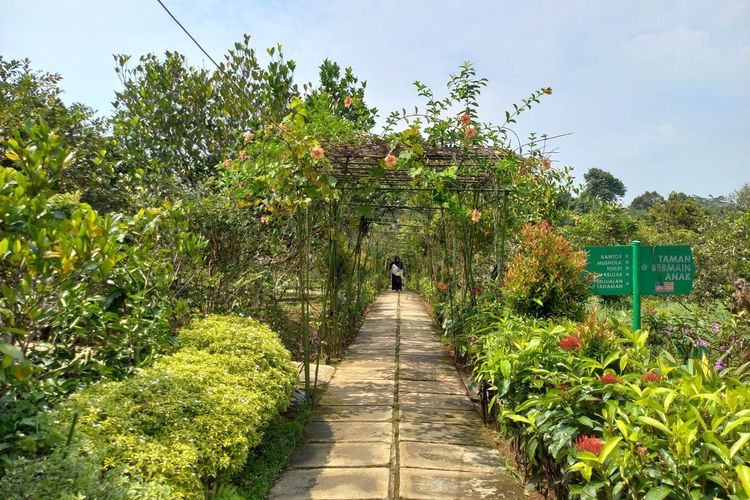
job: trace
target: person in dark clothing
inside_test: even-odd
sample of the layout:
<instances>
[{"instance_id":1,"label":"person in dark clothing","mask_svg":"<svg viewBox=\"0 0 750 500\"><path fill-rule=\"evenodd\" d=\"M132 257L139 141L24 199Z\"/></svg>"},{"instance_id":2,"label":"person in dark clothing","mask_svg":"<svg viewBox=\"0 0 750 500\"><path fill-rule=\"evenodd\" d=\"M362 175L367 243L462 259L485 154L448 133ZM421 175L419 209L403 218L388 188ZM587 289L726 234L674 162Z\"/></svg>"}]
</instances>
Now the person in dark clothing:
<instances>
[{"instance_id":1,"label":"person in dark clothing","mask_svg":"<svg viewBox=\"0 0 750 500\"><path fill-rule=\"evenodd\" d=\"M399 256L395 256L393 261L389 262L388 269L391 274L392 290L400 292L402 289L403 283L402 279L404 270L404 265L400 260Z\"/></svg>"}]
</instances>

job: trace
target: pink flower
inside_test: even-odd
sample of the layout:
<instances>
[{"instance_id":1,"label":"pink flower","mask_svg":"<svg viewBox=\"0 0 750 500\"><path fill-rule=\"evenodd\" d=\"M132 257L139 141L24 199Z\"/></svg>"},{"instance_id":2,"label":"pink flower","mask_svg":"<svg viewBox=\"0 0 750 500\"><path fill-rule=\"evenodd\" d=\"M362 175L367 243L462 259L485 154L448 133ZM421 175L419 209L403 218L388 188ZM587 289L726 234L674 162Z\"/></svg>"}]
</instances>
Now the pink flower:
<instances>
[{"instance_id":1,"label":"pink flower","mask_svg":"<svg viewBox=\"0 0 750 500\"><path fill-rule=\"evenodd\" d=\"M470 139L475 137L476 135L476 129L473 127L469 127L471 126L467 127L465 133L466 137Z\"/></svg>"},{"instance_id":2,"label":"pink flower","mask_svg":"<svg viewBox=\"0 0 750 500\"><path fill-rule=\"evenodd\" d=\"M472 120L470 116L466 113L465 113L461 115L460 120L463 125L467 126L471 124Z\"/></svg>"},{"instance_id":3,"label":"pink flower","mask_svg":"<svg viewBox=\"0 0 750 500\"><path fill-rule=\"evenodd\" d=\"M397 163L397 159L394 155L390 154L388 154L384 159L385 164L390 167L394 167Z\"/></svg>"},{"instance_id":4,"label":"pink flower","mask_svg":"<svg viewBox=\"0 0 750 500\"><path fill-rule=\"evenodd\" d=\"M601 439L591 436L581 435L576 442L576 447L579 452L589 452L595 455L599 455L602 450L604 443Z\"/></svg>"},{"instance_id":5,"label":"pink flower","mask_svg":"<svg viewBox=\"0 0 750 500\"><path fill-rule=\"evenodd\" d=\"M344 106L347 108L351 106L353 102L353 100L351 96L347 96L344 100Z\"/></svg>"},{"instance_id":6,"label":"pink flower","mask_svg":"<svg viewBox=\"0 0 750 500\"><path fill-rule=\"evenodd\" d=\"M571 350L576 349L581 347L580 339L576 335L572 335L562 339L559 343L560 347L565 350Z\"/></svg>"},{"instance_id":7,"label":"pink flower","mask_svg":"<svg viewBox=\"0 0 750 500\"><path fill-rule=\"evenodd\" d=\"M270 220L269 217L264 215L265 216L261 216L259 220L262 225L266 225L268 224Z\"/></svg>"},{"instance_id":8,"label":"pink flower","mask_svg":"<svg viewBox=\"0 0 750 500\"><path fill-rule=\"evenodd\" d=\"M313 159L318 160L322 159L323 158L325 153L323 148L319 146L316 146L312 148L310 153Z\"/></svg>"},{"instance_id":9,"label":"pink flower","mask_svg":"<svg viewBox=\"0 0 750 500\"><path fill-rule=\"evenodd\" d=\"M229 168L232 164L232 160L230 159L225 159L225 161L223 163L224 168Z\"/></svg>"},{"instance_id":10,"label":"pink flower","mask_svg":"<svg viewBox=\"0 0 750 500\"><path fill-rule=\"evenodd\" d=\"M551 162L549 159L545 159L543 162L543 169L545 170L549 170L551 167Z\"/></svg>"},{"instance_id":11,"label":"pink flower","mask_svg":"<svg viewBox=\"0 0 750 500\"><path fill-rule=\"evenodd\" d=\"M605 385L618 383L619 381L618 377L613 373L610 372L605 374L600 377L600 382Z\"/></svg>"},{"instance_id":12,"label":"pink flower","mask_svg":"<svg viewBox=\"0 0 750 500\"><path fill-rule=\"evenodd\" d=\"M472 222L477 223L481 218L481 212L475 208L471 210L471 218Z\"/></svg>"},{"instance_id":13,"label":"pink flower","mask_svg":"<svg viewBox=\"0 0 750 500\"><path fill-rule=\"evenodd\" d=\"M254 133L251 131L247 131L243 136L243 137L246 142L251 142L254 137Z\"/></svg>"},{"instance_id":14,"label":"pink flower","mask_svg":"<svg viewBox=\"0 0 750 500\"><path fill-rule=\"evenodd\" d=\"M545 87L547 88L543 88L542 90L545 94L550 95L552 94L552 88L550 87Z\"/></svg>"}]
</instances>

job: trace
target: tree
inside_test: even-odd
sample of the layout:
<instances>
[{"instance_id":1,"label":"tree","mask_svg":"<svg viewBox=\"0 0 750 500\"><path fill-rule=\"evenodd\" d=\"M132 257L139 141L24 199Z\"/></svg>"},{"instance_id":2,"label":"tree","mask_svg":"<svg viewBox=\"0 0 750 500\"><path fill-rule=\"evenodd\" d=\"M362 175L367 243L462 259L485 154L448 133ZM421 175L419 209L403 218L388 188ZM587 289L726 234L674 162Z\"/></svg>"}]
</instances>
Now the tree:
<instances>
[{"instance_id":1,"label":"tree","mask_svg":"<svg viewBox=\"0 0 750 500\"><path fill-rule=\"evenodd\" d=\"M584 176L586 183L584 192L590 196L604 202L614 202L626 194L626 189L622 181L618 179L608 172L597 168L591 168Z\"/></svg>"},{"instance_id":2,"label":"tree","mask_svg":"<svg viewBox=\"0 0 750 500\"><path fill-rule=\"evenodd\" d=\"M109 144L105 134L106 124L104 120L95 116L95 112L85 105L76 103L66 106L61 99L62 91L59 86L62 78L59 74L34 71L29 60L4 60L0 55L0 142L9 139L18 131L22 140L28 139L26 121L42 120L59 136L62 145L73 152L77 160L66 170L66 174L56 179L55 189L64 192L80 191L82 200L103 211L108 211L119 204L111 189L112 173L109 162L102 161ZM0 167L12 167L13 163L8 158L0 157Z\"/></svg>"},{"instance_id":3,"label":"tree","mask_svg":"<svg viewBox=\"0 0 750 500\"><path fill-rule=\"evenodd\" d=\"M641 211L646 212L654 205L663 203L665 202L664 197L655 191L647 191L633 199L629 207L631 211Z\"/></svg>"}]
</instances>

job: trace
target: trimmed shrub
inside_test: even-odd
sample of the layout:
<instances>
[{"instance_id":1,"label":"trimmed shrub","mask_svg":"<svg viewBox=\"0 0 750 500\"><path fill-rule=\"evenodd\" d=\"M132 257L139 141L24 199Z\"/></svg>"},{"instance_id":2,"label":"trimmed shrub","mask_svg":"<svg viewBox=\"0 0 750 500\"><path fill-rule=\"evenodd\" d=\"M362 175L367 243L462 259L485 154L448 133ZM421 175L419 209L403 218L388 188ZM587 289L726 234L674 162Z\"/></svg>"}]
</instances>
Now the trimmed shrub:
<instances>
[{"instance_id":1,"label":"trimmed shrub","mask_svg":"<svg viewBox=\"0 0 750 500\"><path fill-rule=\"evenodd\" d=\"M546 221L536 224L528 223L524 226L521 246L516 253L507 270L503 284L503 293L508 306L519 314L545 318L550 317L570 317L577 318L582 315L588 294L588 279L585 273L586 255L585 251L576 251L564 237L554 234L552 226Z\"/></svg>"},{"instance_id":2,"label":"trimmed shrub","mask_svg":"<svg viewBox=\"0 0 750 500\"><path fill-rule=\"evenodd\" d=\"M79 415L73 439L82 451L101 457L99 464L103 470L115 469L132 470L145 481L168 486L171 490L171 498L201 498L221 480L240 470L245 465L250 449L260 443L265 427L278 412L285 409L298 376L289 355L273 332L263 324L245 318L212 316L181 331L179 337L182 347L176 354L159 359L150 367L123 381L96 383L77 393L53 412L52 418L61 434L69 430L74 413Z\"/></svg>"}]
</instances>

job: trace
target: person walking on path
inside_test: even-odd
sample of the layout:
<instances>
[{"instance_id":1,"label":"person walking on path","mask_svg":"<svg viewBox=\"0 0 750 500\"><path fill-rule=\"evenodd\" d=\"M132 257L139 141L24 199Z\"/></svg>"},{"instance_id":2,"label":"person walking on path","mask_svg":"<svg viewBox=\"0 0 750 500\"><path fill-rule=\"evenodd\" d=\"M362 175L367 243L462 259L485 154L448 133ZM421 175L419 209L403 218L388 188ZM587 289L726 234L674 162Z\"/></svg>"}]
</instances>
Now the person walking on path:
<instances>
[{"instance_id":1,"label":"person walking on path","mask_svg":"<svg viewBox=\"0 0 750 500\"><path fill-rule=\"evenodd\" d=\"M388 268L391 274L392 291L402 291L403 283L402 279L404 270L404 265L401 261L399 256L395 256L393 261L389 264Z\"/></svg>"}]
</instances>

